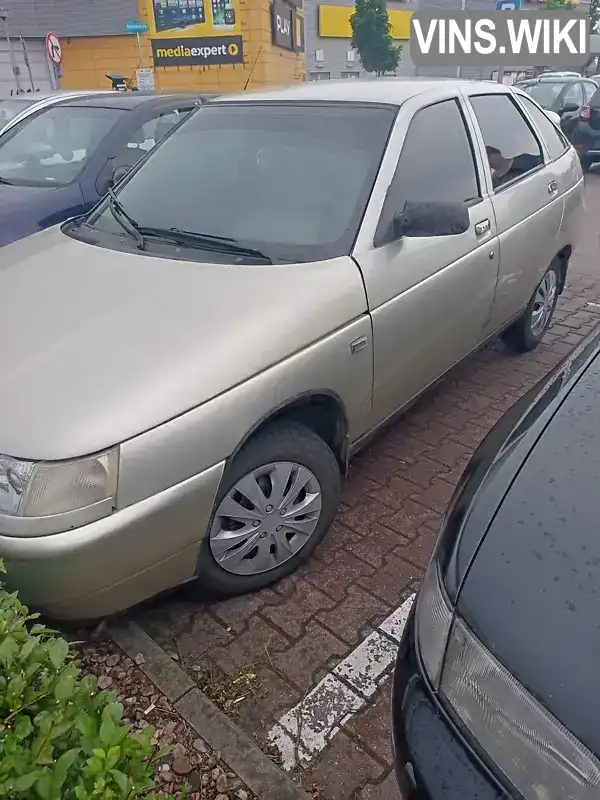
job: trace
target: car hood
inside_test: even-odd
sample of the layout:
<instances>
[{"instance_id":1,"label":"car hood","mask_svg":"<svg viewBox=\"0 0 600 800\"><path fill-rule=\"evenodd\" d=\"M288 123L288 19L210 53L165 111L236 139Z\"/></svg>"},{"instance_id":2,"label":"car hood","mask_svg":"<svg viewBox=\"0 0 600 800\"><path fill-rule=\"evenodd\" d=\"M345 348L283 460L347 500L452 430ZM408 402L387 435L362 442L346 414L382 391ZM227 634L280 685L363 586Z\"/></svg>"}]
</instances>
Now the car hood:
<instances>
[{"instance_id":1,"label":"car hood","mask_svg":"<svg viewBox=\"0 0 600 800\"><path fill-rule=\"evenodd\" d=\"M600 628L598 611L600 603L600 537L598 526L600 487L600 427L598 423L598 405L600 398L600 356L594 359L563 401L514 478L476 554L459 595L457 610L478 637L533 695L595 754L600 757L600 731L589 699L600 696Z\"/></svg>"},{"instance_id":2,"label":"car hood","mask_svg":"<svg viewBox=\"0 0 600 800\"><path fill-rule=\"evenodd\" d=\"M47 218L52 214L66 205L67 207L72 196L81 203L79 187L74 185L57 187L37 187L0 184L0 247L36 232L48 226Z\"/></svg>"},{"instance_id":3,"label":"car hood","mask_svg":"<svg viewBox=\"0 0 600 800\"><path fill-rule=\"evenodd\" d=\"M366 312L366 300L359 270L348 256L325 262L272 266L235 266L166 259L106 249L76 241L55 227L3 248L0 263L0 317L6 340L0 351L0 452L22 458L57 460L95 452L144 432L204 402L304 348Z\"/></svg>"}]
</instances>

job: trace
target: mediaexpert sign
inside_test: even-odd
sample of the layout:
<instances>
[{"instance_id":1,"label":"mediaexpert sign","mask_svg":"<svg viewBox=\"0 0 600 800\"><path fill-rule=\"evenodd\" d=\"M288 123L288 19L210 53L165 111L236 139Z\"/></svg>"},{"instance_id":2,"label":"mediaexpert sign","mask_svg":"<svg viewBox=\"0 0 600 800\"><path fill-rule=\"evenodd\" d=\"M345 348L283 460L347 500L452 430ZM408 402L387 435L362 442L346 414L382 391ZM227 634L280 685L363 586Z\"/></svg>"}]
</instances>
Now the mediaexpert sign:
<instances>
[{"instance_id":1,"label":"mediaexpert sign","mask_svg":"<svg viewBox=\"0 0 600 800\"><path fill-rule=\"evenodd\" d=\"M179 38L152 40L152 47L155 66L159 67L178 66L211 65L236 64L243 62L243 41L241 35L233 36L186 38Z\"/></svg>"},{"instance_id":2,"label":"mediaexpert sign","mask_svg":"<svg viewBox=\"0 0 600 800\"><path fill-rule=\"evenodd\" d=\"M156 67L233 64L243 62L242 33L238 0L187 0L180 2L161 0L143 0L147 13L150 37Z\"/></svg>"},{"instance_id":3,"label":"mediaexpert sign","mask_svg":"<svg viewBox=\"0 0 600 800\"><path fill-rule=\"evenodd\" d=\"M294 50L294 13L291 7L280 0L273 0L271 11L272 25L272 40L274 45L290 50Z\"/></svg>"}]
</instances>

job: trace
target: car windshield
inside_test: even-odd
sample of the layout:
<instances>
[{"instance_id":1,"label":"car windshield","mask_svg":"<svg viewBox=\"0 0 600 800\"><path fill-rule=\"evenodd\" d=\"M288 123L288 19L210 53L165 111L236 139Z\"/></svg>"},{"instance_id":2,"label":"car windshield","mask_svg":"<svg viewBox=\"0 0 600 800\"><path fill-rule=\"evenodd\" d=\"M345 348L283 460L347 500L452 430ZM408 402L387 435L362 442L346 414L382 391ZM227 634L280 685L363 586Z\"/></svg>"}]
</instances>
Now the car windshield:
<instances>
[{"instance_id":1,"label":"car windshield","mask_svg":"<svg viewBox=\"0 0 600 800\"><path fill-rule=\"evenodd\" d=\"M65 106L61 105L47 108L26 118L5 133L0 140L0 179L12 184L41 186L52 185L65 185L76 179L100 142L112 128L123 111L110 108Z\"/></svg>"},{"instance_id":2,"label":"car windshield","mask_svg":"<svg viewBox=\"0 0 600 800\"><path fill-rule=\"evenodd\" d=\"M118 193L118 201L139 227L182 231L230 240L262 252L275 261L315 261L350 253L397 111L395 107L346 103L284 104L260 103L220 103L200 108L154 151ZM94 215L87 223L104 231L123 233L105 205L101 213Z\"/></svg>"},{"instance_id":3,"label":"car windshield","mask_svg":"<svg viewBox=\"0 0 600 800\"><path fill-rule=\"evenodd\" d=\"M15 97L10 99L0 100L0 129L1 129L19 114L36 102L36 100L27 98Z\"/></svg>"},{"instance_id":4,"label":"car windshield","mask_svg":"<svg viewBox=\"0 0 600 800\"><path fill-rule=\"evenodd\" d=\"M545 108L550 109L565 86L565 82L542 81L526 86L522 87L538 104Z\"/></svg>"}]
</instances>

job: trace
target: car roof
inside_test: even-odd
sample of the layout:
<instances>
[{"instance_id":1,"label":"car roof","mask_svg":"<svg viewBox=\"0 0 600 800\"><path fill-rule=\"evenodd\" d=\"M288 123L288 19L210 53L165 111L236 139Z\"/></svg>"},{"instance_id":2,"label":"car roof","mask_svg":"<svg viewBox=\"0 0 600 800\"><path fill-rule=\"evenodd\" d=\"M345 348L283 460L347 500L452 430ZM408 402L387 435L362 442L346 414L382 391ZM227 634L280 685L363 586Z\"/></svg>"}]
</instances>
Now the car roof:
<instances>
[{"instance_id":1,"label":"car roof","mask_svg":"<svg viewBox=\"0 0 600 800\"><path fill-rule=\"evenodd\" d=\"M507 89L495 82L463 80L448 78L382 78L375 80L371 79L314 81L266 91L259 90L240 94L220 96L210 104L228 102L301 102L305 101L374 103L399 105L412 97L445 88L453 92L462 86L470 91L474 88L491 93Z\"/></svg>"}]
</instances>

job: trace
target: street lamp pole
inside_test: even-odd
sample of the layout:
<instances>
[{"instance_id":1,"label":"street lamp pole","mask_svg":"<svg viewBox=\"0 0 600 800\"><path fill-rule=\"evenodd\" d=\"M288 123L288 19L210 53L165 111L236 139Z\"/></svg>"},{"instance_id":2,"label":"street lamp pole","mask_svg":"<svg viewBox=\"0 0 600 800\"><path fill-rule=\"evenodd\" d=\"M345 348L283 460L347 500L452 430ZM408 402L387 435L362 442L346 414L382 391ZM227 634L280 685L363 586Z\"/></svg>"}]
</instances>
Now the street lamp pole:
<instances>
[{"instance_id":1,"label":"street lamp pole","mask_svg":"<svg viewBox=\"0 0 600 800\"><path fill-rule=\"evenodd\" d=\"M0 7L0 19L3 23L5 37L7 42L9 55L13 74L18 94L20 92L21 88L19 77L19 72L16 61L7 21L8 15L8 10Z\"/></svg>"}]
</instances>

